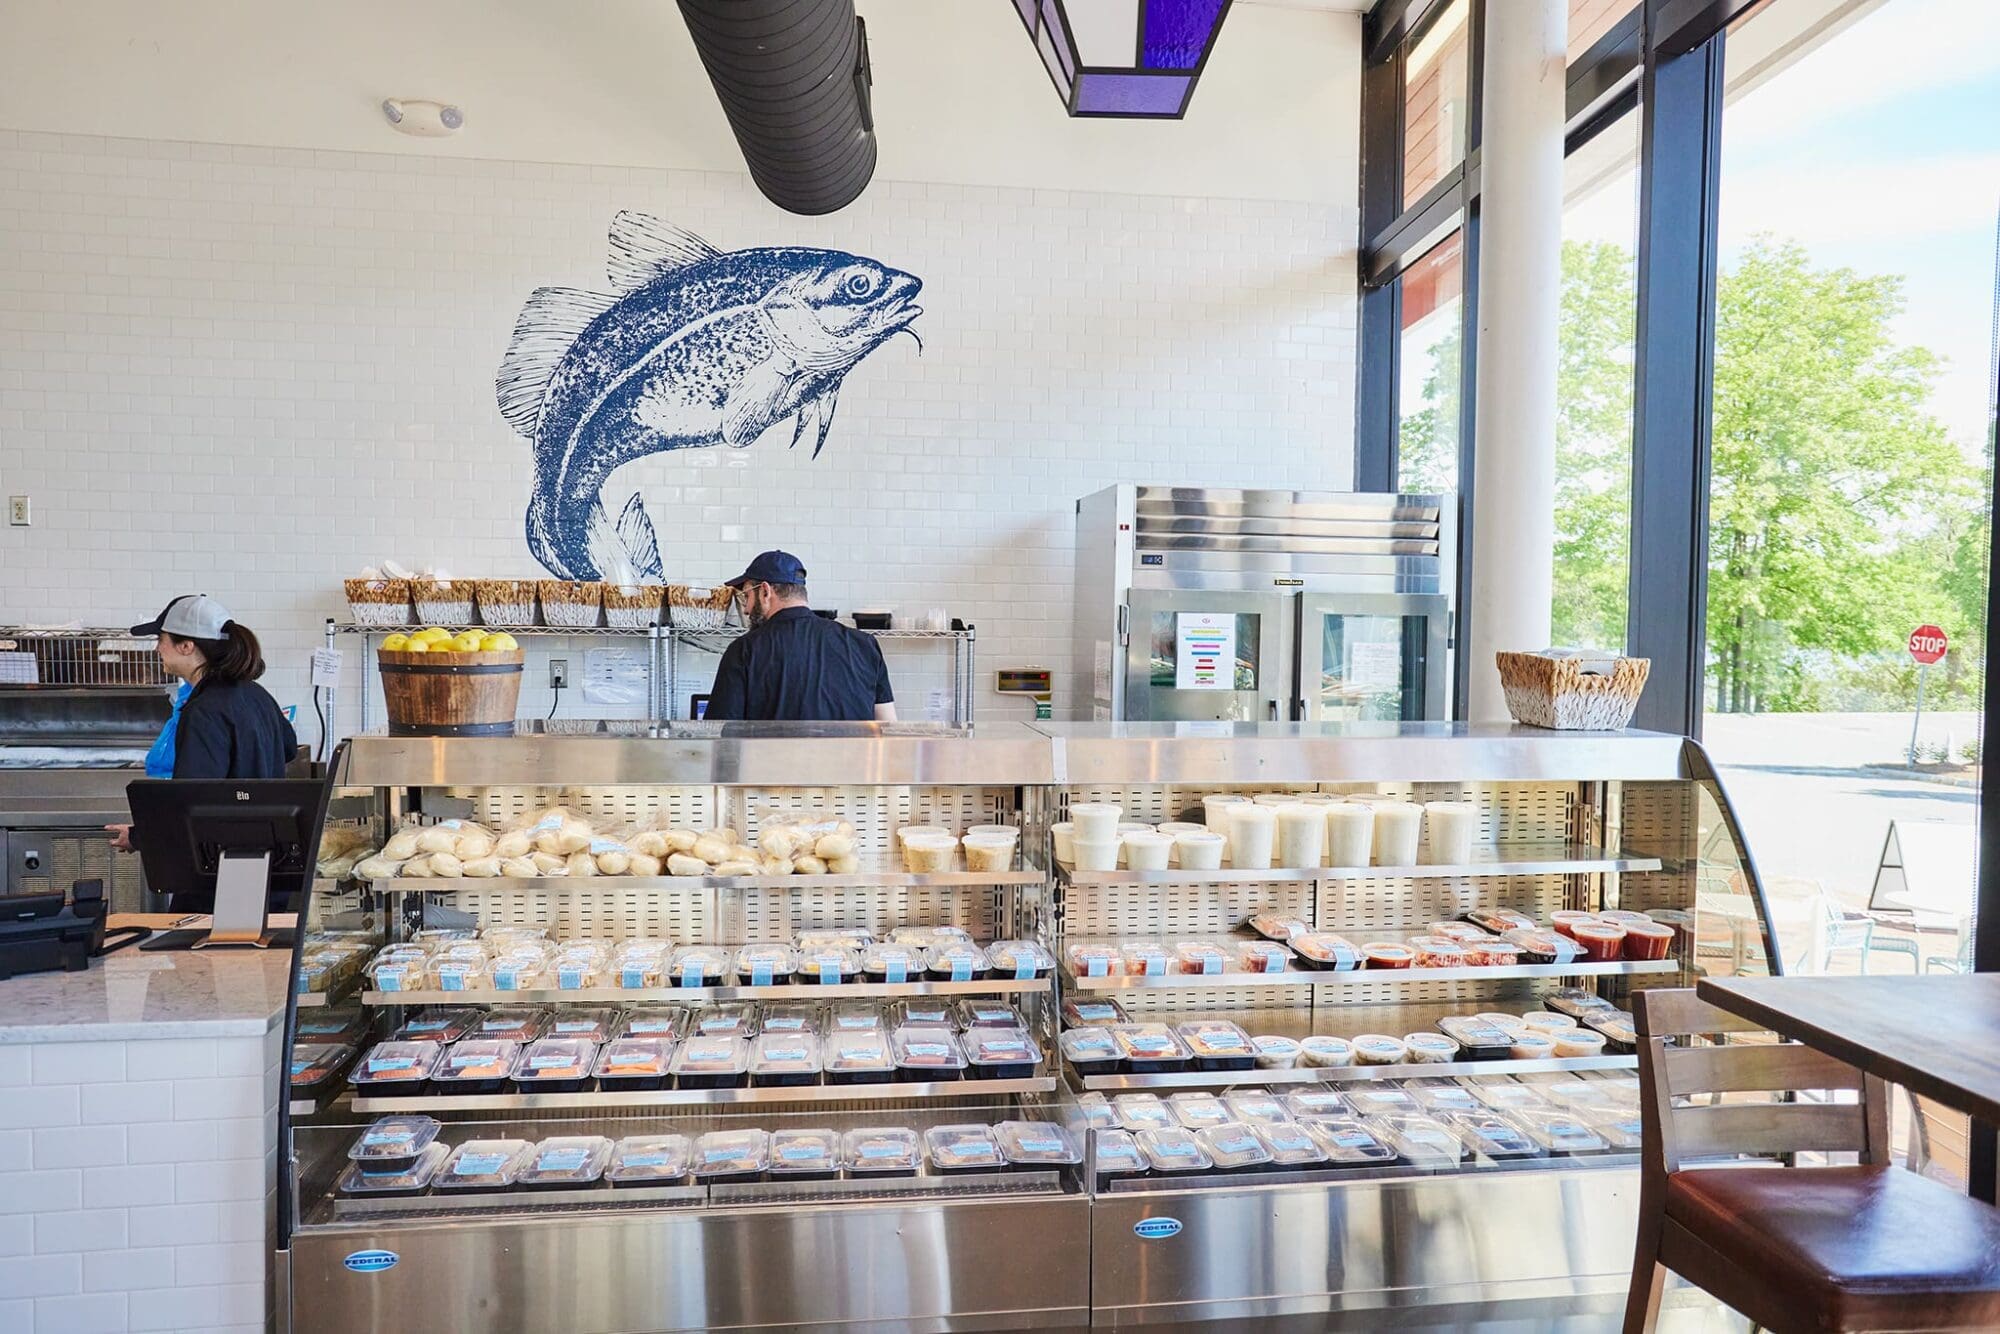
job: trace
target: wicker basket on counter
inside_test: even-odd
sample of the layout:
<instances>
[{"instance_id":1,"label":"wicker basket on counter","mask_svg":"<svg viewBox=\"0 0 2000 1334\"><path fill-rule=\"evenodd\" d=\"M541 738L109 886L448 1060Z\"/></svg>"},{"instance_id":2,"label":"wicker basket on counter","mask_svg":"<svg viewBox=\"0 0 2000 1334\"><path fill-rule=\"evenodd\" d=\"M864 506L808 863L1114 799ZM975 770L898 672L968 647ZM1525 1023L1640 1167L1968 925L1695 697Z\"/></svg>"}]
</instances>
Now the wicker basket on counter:
<instances>
[{"instance_id":1,"label":"wicker basket on counter","mask_svg":"<svg viewBox=\"0 0 2000 1334\"><path fill-rule=\"evenodd\" d=\"M1578 660L1527 653L1500 652L1496 659L1508 711L1517 722L1557 730L1617 730L1628 726L1649 674L1649 658L1617 658L1609 675L1585 674Z\"/></svg>"},{"instance_id":2,"label":"wicker basket on counter","mask_svg":"<svg viewBox=\"0 0 2000 1334\"><path fill-rule=\"evenodd\" d=\"M665 586L660 584L620 585L606 583L603 588L603 607L606 624L615 628L642 629L663 623Z\"/></svg>"},{"instance_id":3,"label":"wicker basket on counter","mask_svg":"<svg viewBox=\"0 0 2000 1334\"><path fill-rule=\"evenodd\" d=\"M715 630L723 628L729 610L734 600L734 590L726 585L711 587L676 585L667 585L666 591L669 622L676 627L700 630Z\"/></svg>"},{"instance_id":4,"label":"wicker basket on counter","mask_svg":"<svg viewBox=\"0 0 2000 1334\"><path fill-rule=\"evenodd\" d=\"M467 626L474 623L475 580L442 580L418 578L409 581L417 621L428 625L451 626Z\"/></svg>"},{"instance_id":5,"label":"wicker basket on counter","mask_svg":"<svg viewBox=\"0 0 2000 1334\"><path fill-rule=\"evenodd\" d=\"M531 627L536 624L537 580L478 579L473 581L480 618L489 627Z\"/></svg>"},{"instance_id":6,"label":"wicker basket on counter","mask_svg":"<svg viewBox=\"0 0 2000 1334\"><path fill-rule=\"evenodd\" d=\"M352 578L344 580L345 595L353 622L363 625L403 625L411 623L411 590L409 581L401 579L371 579Z\"/></svg>"},{"instance_id":7,"label":"wicker basket on counter","mask_svg":"<svg viewBox=\"0 0 2000 1334\"><path fill-rule=\"evenodd\" d=\"M536 584L544 622L548 625L573 628L592 628L601 624L604 588L601 583L592 581L577 582L553 580L541 580Z\"/></svg>"}]
</instances>

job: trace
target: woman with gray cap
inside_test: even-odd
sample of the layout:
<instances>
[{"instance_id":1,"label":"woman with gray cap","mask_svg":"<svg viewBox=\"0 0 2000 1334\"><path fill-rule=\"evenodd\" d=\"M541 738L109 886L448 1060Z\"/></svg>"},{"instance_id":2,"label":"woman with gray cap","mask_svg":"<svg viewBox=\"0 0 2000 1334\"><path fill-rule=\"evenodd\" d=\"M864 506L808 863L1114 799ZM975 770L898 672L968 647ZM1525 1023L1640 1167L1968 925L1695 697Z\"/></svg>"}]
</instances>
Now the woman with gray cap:
<instances>
[{"instance_id":1,"label":"woman with gray cap","mask_svg":"<svg viewBox=\"0 0 2000 1334\"><path fill-rule=\"evenodd\" d=\"M173 779L281 779L298 746L294 729L272 696L256 683L266 668L256 636L207 595L185 595L171 601L156 619L131 628L133 636L157 636L156 650L167 673L188 685L188 693L175 723ZM112 825L115 846L129 850L130 825Z\"/></svg>"}]
</instances>

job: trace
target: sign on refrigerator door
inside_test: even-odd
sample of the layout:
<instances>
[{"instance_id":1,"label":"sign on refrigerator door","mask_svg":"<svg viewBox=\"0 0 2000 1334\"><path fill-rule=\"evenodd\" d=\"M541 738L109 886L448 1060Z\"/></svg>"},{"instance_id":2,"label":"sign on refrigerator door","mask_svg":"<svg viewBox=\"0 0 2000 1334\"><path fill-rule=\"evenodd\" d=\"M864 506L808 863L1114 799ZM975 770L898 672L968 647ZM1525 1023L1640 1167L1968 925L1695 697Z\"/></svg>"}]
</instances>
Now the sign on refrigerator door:
<instances>
[{"instance_id":1,"label":"sign on refrigerator door","mask_svg":"<svg viewBox=\"0 0 2000 1334\"><path fill-rule=\"evenodd\" d=\"M1176 618L1175 688L1182 690L1230 691L1235 689L1236 641L1236 616L1232 613L1199 613L1181 612Z\"/></svg>"}]
</instances>

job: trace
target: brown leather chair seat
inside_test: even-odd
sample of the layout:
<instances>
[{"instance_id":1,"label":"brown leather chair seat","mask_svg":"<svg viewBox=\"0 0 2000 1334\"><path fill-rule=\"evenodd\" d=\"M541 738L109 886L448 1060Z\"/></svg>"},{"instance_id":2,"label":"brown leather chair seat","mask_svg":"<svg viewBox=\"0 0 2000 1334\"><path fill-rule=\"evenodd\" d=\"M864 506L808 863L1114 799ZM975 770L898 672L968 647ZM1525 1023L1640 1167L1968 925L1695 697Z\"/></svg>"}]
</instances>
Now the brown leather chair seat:
<instances>
[{"instance_id":1,"label":"brown leather chair seat","mask_svg":"<svg viewBox=\"0 0 2000 1334\"><path fill-rule=\"evenodd\" d=\"M2000 1329L2000 1212L1911 1171L1882 1166L1683 1169L1667 1177L1665 1213L1720 1254L1779 1289L1796 1293L1805 1326L1829 1329L1912 1330L1944 1327Z\"/></svg>"}]
</instances>

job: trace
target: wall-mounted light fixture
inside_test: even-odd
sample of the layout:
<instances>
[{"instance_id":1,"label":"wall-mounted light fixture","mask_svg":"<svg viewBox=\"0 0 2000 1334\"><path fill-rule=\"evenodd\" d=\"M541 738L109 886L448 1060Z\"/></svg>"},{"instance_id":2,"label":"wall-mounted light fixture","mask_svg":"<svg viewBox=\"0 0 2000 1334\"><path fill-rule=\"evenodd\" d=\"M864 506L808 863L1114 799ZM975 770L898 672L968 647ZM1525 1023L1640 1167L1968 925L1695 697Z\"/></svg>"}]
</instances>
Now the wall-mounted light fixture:
<instances>
[{"instance_id":1,"label":"wall-mounted light fixture","mask_svg":"<svg viewBox=\"0 0 2000 1334\"><path fill-rule=\"evenodd\" d=\"M390 125L399 132L420 137L443 137L458 131L464 125L464 117L460 107L425 99L386 98L381 104L383 115Z\"/></svg>"},{"instance_id":2,"label":"wall-mounted light fixture","mask_svg":"<svg viewBox=\"0 0 2000 1334\"><path fill-rule=\"evenodd\" d=\"M1185 114L1196 83L1232 0L1010 0L1027 28L1071 117L1178 118Z\"/></svg>"}]
</instances>

